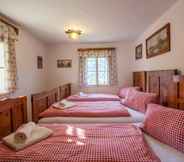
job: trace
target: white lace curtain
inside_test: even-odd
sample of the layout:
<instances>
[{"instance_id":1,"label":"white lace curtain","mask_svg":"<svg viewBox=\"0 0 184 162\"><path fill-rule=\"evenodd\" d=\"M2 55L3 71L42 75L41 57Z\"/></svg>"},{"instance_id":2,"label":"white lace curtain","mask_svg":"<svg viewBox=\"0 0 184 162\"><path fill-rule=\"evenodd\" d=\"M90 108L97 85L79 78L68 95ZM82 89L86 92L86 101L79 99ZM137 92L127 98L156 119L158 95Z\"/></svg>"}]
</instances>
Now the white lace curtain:
<instances>
[{"instance_id":1,"label":"white lace curtain","mask_svg":"<svg viewBox=\"0 0 184 162\"><path fill-rule=\"evenodd\" d=\"M3 78L4 79L5 87L5 92L10 93L14 92L16 89L17 72L16 63L16 55L15 44L18 38L17 39L17 34L13 27L10 26L0 21L0 40L2 44L3 42L4 59L4 63L5 67L4 68L5 74Z\"/></svg>"},{"instance_id":2,"label":"white lace curtain","mask_svg":"<svg viewBox=\"0 0 184 162\"><path fill-rule=\"evenodd\" d=\"M113 48L105 49L92 49L86 50L88 49L83 50L79 50L79 82L80 86L84 87L87 86L86 79L86 62L87 58L96 57L96 58L100 57L104 57L108 58L108 63L109 75L109 85L114 86L112 85L117 85L118 81L117 71L116 54L116 50Z\"/></svg>"}]
</instances>

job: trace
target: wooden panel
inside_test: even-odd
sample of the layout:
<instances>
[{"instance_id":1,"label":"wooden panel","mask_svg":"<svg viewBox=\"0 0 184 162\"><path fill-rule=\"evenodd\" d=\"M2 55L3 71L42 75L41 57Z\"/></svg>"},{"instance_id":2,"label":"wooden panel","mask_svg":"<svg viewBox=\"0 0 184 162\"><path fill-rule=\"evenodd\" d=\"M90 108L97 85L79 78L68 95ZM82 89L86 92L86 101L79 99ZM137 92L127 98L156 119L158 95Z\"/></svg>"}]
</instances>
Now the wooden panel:
<instances>
[{"instance_id":1,"label":"wooden panel","mask_svg":"<svg viewBox=\"0 0 184 162\"><path fill-rule=\"evenodd\" d=\"M61 86L57 88L53 89L49 91L39 93L31 95L32 105L32 120L36 122L38 122L39 118L39 114L45 110L54 103L64 98L68 97L71 93L71 86L70 84L66 84L66 85Z\"/></svg>"},{"instance_id":2,"label":"wooden panel","mask_svg":"<svg viewBox=\"0 0 184 162\"><path fill-rule=\"evenodd\" d=\"M11 121L11 111L10 113L11 109L9 109L3 112L0 112L0 138L1 138L9 134L13 131Z\"/></svg>"},{"instance_id":3,"label":"wooden panel","mask_svg":"<svg viewBox=\"0 0 184 162\"><path fill-rule=\"evenodd\" d=\"M141 71L139 72L133 72L133 85L136 86L140 87L142 91L146 91L146 72L145 71Z\"/></svg>"},{"instance_id":4,"label":"wooden panel","mask_svg":"<svg viewBox=\"0 0 184 162\"><path fill-rule=\"evenodd\" d=\"M16 105L12 110L14 115L15 114L17 114L13 116L13 129L16 130L23 122L24 124L24 116L23 112L22 114L23 110L20 105Z\"/></svg>"},{"instance_id":5,"label":"wooden panel","mask_svg":"<svg viewBox=\"0 0 184 162\"><path fill-rule=\"evenodd\" d=\"M179 103L179 108L183 110L184 110L184 81L182 81L177 85L179 86L178 89L179 90L178 94L179 96L177 97L179 97L181 101Z\"/></svg>"},{"instance_id":6,"label":"wooden panel","mask_svg":"<svg viewBox=\"0 0 184 162\"><path fill-rule=\"evenodd\" d=\"M150 72L147 72L147 83L146 90L147 92L156 93L159 97L160 95L160 80L159 73L157 72L152 72L154 71Z\"/></svg>"},{"instance_id":7,"label":"wooden panel","mask_svg":"<svg viewBox=\"0 0 184 162\"><path fill-rule=\"evenodd\" d=\"M47 106L51 106L54 102L59 101L59 88L56 88L52 90L47 93L48 95L48 102Z\"/></svg>"},{"instance_id":8,"label":"wooden panel","mask_svg":"<svg viewBox=\"0 0 184 162\"><path fill-rule=\"evenodd\" d=\"M71 95L71 84L66 84L64 85L59 87L60 95L60 100L62 100L62 99L67 97Z\"/></svg>"},{"instance_id":9,"label":"wooden panel","mask_svg":"<svg viewBox=\"0 0 184 162\"><path fill-rule=\"evenodd\" d=\"M161 70L159 71L148 71L147 74L147 92L150 92L158 94L159 98L159 103L166 106L177 107L177 104L174 102L177 97L177 87L175 83L173 81L173 75L177 74L177 70Z\"/></svg>"}]
</instances>

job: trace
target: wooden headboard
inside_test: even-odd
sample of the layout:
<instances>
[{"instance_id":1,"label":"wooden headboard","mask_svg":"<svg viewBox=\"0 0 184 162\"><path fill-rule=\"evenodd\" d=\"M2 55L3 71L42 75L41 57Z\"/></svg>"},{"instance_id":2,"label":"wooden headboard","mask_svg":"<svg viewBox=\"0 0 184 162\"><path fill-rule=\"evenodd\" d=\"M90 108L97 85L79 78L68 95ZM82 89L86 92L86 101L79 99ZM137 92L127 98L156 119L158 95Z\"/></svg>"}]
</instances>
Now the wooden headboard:
<instances>
[{"instance_id":1,"label":"wooden headboard","mask_svg":"<svg viewBox=\"0 0 184 162\"><path fill-rule=\"evenodd\" d=\"M177 84L173 82L173 76L177 74L179 72L175 69L171 70L166 70L148 71L134 72L133 74L134 86L137 86L144 87L143 91L148 92L156 93L159 97L159 101L161 105L175 107L173 108L177 108L177 106L176 102L174 102L177 98L178 97L177 93ZM143 77L140 77L141 76Z\"/></svg>"},{"instance_id":2,"label":"wooden headboard","mask_svg":"<svg viewBox=\"0 0 184 162\"><path fill-rule=\"evenodd\" d=\"M146 91L146 72L145 71L142 71L138 72L133 72L133 82L134 86L137 86L141 88L141 91Z\"/></svg>"},{"instance_id":3,"label":"wooden headboard","mask_svg":"<svg viewBox=\"0 0 184 162\"><path fill-rule=\"evenodd\" d=\"M71 84L66 84L56 88L52 89L52 90L35 94L31 95L32 107L32 119L34 122L38 122L39 118L39 114L48 108L54 103L67 97L71 95Z\"/></svg>"},{"instance_id":4,"label":"wooden headboard","mask_svg":"<svg viewBox=\"0 0 184 162\"><path fill-rule=\"evenodd\" d=\"M22 124L27 122L27 97L25 96L21 96L23 97L13 98L8 98L1 100L0 101L0 138L1 138L16 130Z\"/></svg>"}]
</instances>

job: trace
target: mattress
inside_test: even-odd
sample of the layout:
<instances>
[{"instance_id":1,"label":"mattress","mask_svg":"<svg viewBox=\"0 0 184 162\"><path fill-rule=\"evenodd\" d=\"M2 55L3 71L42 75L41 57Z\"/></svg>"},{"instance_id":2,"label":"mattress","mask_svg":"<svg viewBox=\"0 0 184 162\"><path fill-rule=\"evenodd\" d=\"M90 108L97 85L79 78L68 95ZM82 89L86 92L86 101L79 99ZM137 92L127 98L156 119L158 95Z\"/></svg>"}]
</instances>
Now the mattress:
<instances>
[{"instance_id":1,"label":"mattress","mask_svg":"<svg viewBox=\"0 0 184 162\"><path fill-rule=\"evenodd\" d=\"M43 118L44 117L126 117L130 116L124 105L123 105L118 101L99 101L93 102L90 101L86 102L72 102L76 105L70 108L67 108L51 106L47 109L39 114L39 117Z\"/></svg>"},{"instance_id":2,"label":"mattress","mask_svg":"<svg viewBox=\"0 0 184 162\"><path fill-rule=\"evenodd\" d=\"M137 123L138 122L142 122L144 119L144 114L140 112L133 110L127 107L125 107L128 111L130 115L129 117L89 117L91 118L87 117L49 117L41 118L39 121L39 123L129 123L133 122Z\"/></svg>"},{"instance_id":3,"label":"mattress","mask_svg":"<svg viewBox=\"0 0 184 162\"><path fill-rule=\"evenodd\" d=\"M152 137L146 134L144 134L146 140L149 145L162 162L184 162L184 154L169 146L160 142Z\"/></svg>"}]
</instances>

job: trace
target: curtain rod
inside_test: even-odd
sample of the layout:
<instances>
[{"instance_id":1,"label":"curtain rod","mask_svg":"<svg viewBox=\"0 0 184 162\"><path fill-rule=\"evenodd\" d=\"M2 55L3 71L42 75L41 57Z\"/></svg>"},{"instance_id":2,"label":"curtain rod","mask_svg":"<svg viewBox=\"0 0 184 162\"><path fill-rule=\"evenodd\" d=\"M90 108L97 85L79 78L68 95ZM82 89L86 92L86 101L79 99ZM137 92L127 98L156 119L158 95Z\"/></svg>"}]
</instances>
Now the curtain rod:
<instances>
[{"instance_id":1,"label":"curtain rod","mask_svg":"<svg viewBox=\"0 0 184 162\"><path fill-rule=\"evenodd\" d=\"M7 25L11 26L15 31L17 34L18 36L19 32L19 27L16 25L15 25L13 21L2 14L0 12L0 21L1 21Z\"/></svg>"},{"instance_id":2,"label":"curtain rod","mask_svg":"<svg viewBox=\"0 0 184 162\"><path fill-rule=\"evenodd\" d=\"M79 51L83 51L96 50L115 50L115 48L110 47L108 48L81 48L77 50Z\"/></svg>"}]
</instances>

